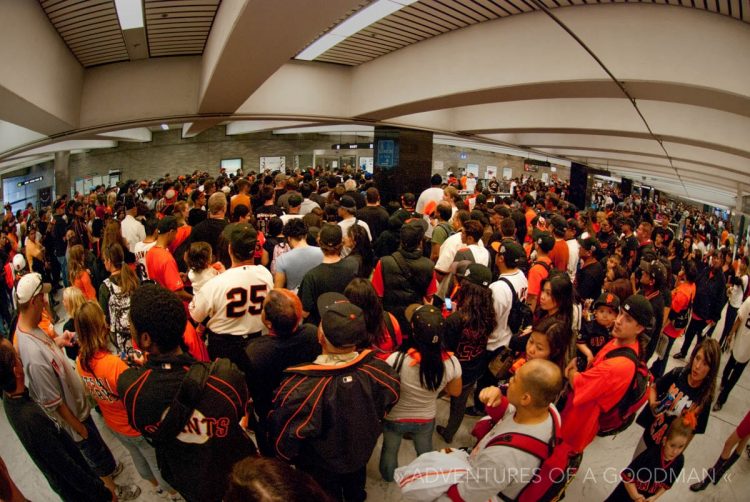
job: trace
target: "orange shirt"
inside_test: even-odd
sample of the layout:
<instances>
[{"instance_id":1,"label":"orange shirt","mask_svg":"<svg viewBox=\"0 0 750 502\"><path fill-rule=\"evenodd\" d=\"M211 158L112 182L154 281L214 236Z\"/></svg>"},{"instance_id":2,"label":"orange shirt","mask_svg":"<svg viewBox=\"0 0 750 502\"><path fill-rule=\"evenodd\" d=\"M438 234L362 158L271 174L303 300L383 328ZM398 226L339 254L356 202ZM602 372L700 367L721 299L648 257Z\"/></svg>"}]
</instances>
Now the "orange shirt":
<instances>
[{"instance_id":1,"label":"orange shirt","mask_svg":"<svg viewBox=\"0 0 750 502\"><path fill-rule=\"evenodd\" d=\"M673 290L672 297L671 310L677 312L681 312L685 309L688 308L695 295L696 289L695 283L691 284L687 282L683 282ZM674 327L671 320L663 330L666 335L672 338L677 338L682 335L686 328L679 329Z\"/></svg>"},{"instance_id":2,"label":"orange shirt","mask_svg":"<svg viewBox=\"0 0 750 502\"><path fill-rule=\"evenodd\" d=\"M239 205L244 205L250 209L251 201L249 195L240 193L235 195L231 198L230 207L230 216L234 214L234 209Z\"/></svg>"},{"instance_id":3,"label":"orange shirt","mask_svg":"<svg viewBox=\"0 0 750 502\"><path fill-rule=\"evenodd\" d=\"M635 372L635 367L631 360L624 357L605 358L606 354L619 347L614 338L599 351L587 370L574 376L572 393L569 397L561 415L562 421L562 440L578 452L582 452L595 437L599 429L599 418L601 414L607 412L621 400L630 385ZM639 354L639 345L637 341L627 346Z\"/></svg>"},{"instance_id":4,"label":"orange shirt","mask_svg":"<svg viewBox=\"0 0 750 502\"><path fill-rule=\"evenodd\" d=\"M565 240L555 238L555 243L553 248L548 255L552 262L553 268L564 273L567 269L569 258L569 249Z\"/></svg>"},{"instance_id":5,"label":"orange shirt","mask_svg":"<svg viewBox=\"0 0 750 502\"><path fill-rule=\"evenodd\" d=\"M171 253L174 253L177 248L191 235L192 227L188 225L184 225L177 228L177 233L173 241L168 248Z\"/></svg>"},{"instance_id":6,"label":"orange shirt","mask_svg":"<svg viewBox=\"0 0 750 502\"><path fill-rule=\"evenodd\" d=\"M533 264L529 270L528 279L528 285L527 294L532 295L539 296L541 292L541 284L543 280L549 276L549 272L541 264ZM551 261L549 257L539 257L536 261L548 263L551 268Z\"/></svg>"},{"instance_id":7,"label":"orange shirt","mask_svg":"<svg viewBox=\"0 0 750 502\"><path fill-rule=\"evenodd\" d=\"M92 358L90 365L93 372L84 370L80 361L80 356L76 361L76 370L81 377L88 393L96 400L100 408L105 422L109 428L118 433L128 436L137 436L141 434L129 425L124 403L116 393L118 379L121 373L129 368L118 356L105 351L101 351Z\"/></svg>"},{"instance_id":8,"label":"orange shirt","mask_svg":"<svg viewBox=\"0 0 750 502\"><path fill-rule=\"evenodd\" d=\"M183 289L184 285L182 280L175 260L171 253L167 249L157 246L153 246L146 254L145 258L148 277L167 289L171 291L177 291Z\"/></svg>"},{"instance_id":9,"label":"orange shirt","mask_svg":"<svg viewBox=\"0 0 750 502\"><path fill-rule=\"evenodd\" d=\"M82 291L87 300L96 300L97 296L96 292L92 284L89 273L84 270L75 278L73 285Z\"/></svg>"}]
</instances>

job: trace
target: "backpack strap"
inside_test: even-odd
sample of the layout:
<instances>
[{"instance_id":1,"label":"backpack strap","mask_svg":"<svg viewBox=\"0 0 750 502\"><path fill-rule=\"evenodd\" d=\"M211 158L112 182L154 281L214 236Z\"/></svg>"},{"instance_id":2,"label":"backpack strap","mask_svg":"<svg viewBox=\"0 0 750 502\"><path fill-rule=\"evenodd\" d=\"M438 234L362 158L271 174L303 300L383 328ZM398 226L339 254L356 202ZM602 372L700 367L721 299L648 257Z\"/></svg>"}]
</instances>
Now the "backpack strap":
<instances>
[{"instance_id":1,"label":"backpack strap","mask_svg":"<svg viewBox=\"0 0 750 502\"><path fill-rule=\"evenodd\" d=\"M384 321L387 332L393 343L394 348L396 347L397 343L395 328L390 313L384 311Z\"/></svg>"},{"instance_id":2,"label":"backpack strap","mask_svg":"<svg viewBox=\"0 0 750 502\"><path fill-rule=\"evenodd\" d=\"M217 365L222 360L218 358L209 364L203 363L194 363L186 373L167 413L162 420L156 432L151 439L154 443L168 441L176 437L184 428L202 397L207 380L215 370Z\"/></svg>"},{"instance_id":3,"label":"backpack strap","mask_svg":"<svg viewBox=\"0 0 750 502\"><path fill-rule=\"evenodd\" d=\"M561 421L559 413L554 405L550 405L549 410L552 420L552 435L549 442L543 441L533 436L521 433L513 432L501 434L493 438L487 443L485 447L498 446L505 446L517 449L533 455L543 462L551 455L554 449L561 441Z\"/></svg>"},{"instance_id":4,"label":"backpack strap","mask_svg":"<svg viewBox=\"0 0 750 502\"><path fill-rule=\"evenodd\" d=\"M544 261L539 260L535 260L532 265L538 265L536 264L543 266L548 273L550 273L551 269L551 265L548 263Z\"/></svg>"},{"instance_id":5,"label":"backpack strap","mask_svg":"<svg viewBox=\"0 0 750 502\"><path fill-rule=\"evenodd\" d=\"M413 276L412 272L402 254L398 250L391 255L391 257L394 261L401 272L407 280L407 281L412 282Z\"/></svg>"},{"instance_id":6,"label":"backpack strap","mask_svg":"<svg viewBox=\"0 0 750 502\"><path fill-rule=\"evenodd\" d=\"M511 291L513 296L512 299L512 303L513 303L518 299L516 293L516 292L511 282L506 278L505 278L501 275L497 278L501 281L502 281L507 284Z\"/></svg>"},{"instance_id":7,"label":"backpack strap","mask_svg":"<svg viewBox=\"0 0 750 502\"><path fill-rule=\"evenodd\" d=\"M406 352L399 351L399 352L395 361L394 370L396 373L400 375L402 366L406 356Z\"/></svg>"},{"instance_id":8,"label":"backpack strap","mask_svg":"<svg viewBox=\"0 0 750 502\"><path fill-rule=\"evenodd\" d=\"M635 351L629 347L620 347L609 352L605 355L605 359L608 359L616 357L624 357L633 362L635 366L633 376L625 393L615 406L606 411L608 412L623 405L628 397L630 391L633 387L633 383L638 375L638 367L641 362Z\"/></svg>"}]
</instances>

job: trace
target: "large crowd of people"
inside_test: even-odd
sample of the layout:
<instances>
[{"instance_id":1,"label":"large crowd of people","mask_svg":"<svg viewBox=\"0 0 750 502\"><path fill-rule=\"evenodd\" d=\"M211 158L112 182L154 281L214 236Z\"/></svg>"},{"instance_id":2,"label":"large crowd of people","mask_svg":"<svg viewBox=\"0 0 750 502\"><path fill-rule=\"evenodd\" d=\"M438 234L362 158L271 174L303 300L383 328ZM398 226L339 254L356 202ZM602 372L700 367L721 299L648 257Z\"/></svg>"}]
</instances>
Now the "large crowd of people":
<instances>
[{"instance_id":1,"label":"large crowd of people","mask_svg":"<svg viewBox=\"0 0 750 502\"><path fill-rule=\"evenodd\" d=\"M419 500L535 500L563 492L593 439L631 426L644 428L631 463L608 500L655 500L678 480L691 438L705 432L710 414L725 405L750 358L750 309L747 246L728 220L667 198L623 194L615 184L597 185L588 208L577 208L569 202L569 186L562 180L515 179L505 184L511 192L497 193L473 179L433 176L422 194L405 193L383 206L375 180L362 171L345 168L328 173L317 169L210 176L204 172L96 187L91 193L59 196L50 207L4 211L1 238L0 383L7 420L36 465L62 500L134 500L142 494L138 485L116 482L122 467L92 419L93 409L131 458L139 476L159 495L172 500L366 500L366 466L381 435L380 474L406 491L426 462L464 462L466 475ZM689 486L697 492L718 481L742 453L750 435L750 412L701 482ZM503 476L492 472L542 472L556 461L568 473L560 480L531 475ZM460 425L476 416L475 444L453 444ZM24 500L0 464L0 499ZM412 441L419 457L413 464L398 467L398 451L404 439ZM448 421L439 424L437 405L442 397L450 400ZM451 446L434 455L434 433ZM665 474L644 480L642 472ZM713 333L723 315L724 330ZM719 377L722 353L728 360ZM670 356L678 365L666 372Z\"/></svg>"}]
</instances>

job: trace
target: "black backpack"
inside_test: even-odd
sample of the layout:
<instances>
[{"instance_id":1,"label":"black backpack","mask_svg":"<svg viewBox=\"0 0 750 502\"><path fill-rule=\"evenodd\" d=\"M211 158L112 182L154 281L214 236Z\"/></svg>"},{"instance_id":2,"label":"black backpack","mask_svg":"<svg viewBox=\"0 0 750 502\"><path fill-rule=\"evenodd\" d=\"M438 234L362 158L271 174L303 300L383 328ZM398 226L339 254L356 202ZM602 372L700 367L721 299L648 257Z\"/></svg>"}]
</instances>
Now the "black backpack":
<instances>
[{"instance_id":1,"label":"black backpack","mask_svg":"<svg viewBox=\"0 0 750 502\"><path fill-rule=\"evenodd\" d=\"M688 324L690 320L691 316L694 296L690 300L688 306L681 311L678 312L671 309L668 315L668 319L671 320L672 326L677 329L681 329L685 328Z\"/></svg>"},{"instance_id":2,"label":"black backpack","mask_svg":"<svg viewBox=\"0 0 750 502\"><path fill-rule=\"evenodd\" d=\"M532 324L533 320L533 313L528 305L519 299L511 282L506 278L500 276L498 280L505 282L511 290L512 296L512 302L511 309L508 316L508 320L507 324L513 335L517 334L524 328Z\"/></svg>"}]
</instances>

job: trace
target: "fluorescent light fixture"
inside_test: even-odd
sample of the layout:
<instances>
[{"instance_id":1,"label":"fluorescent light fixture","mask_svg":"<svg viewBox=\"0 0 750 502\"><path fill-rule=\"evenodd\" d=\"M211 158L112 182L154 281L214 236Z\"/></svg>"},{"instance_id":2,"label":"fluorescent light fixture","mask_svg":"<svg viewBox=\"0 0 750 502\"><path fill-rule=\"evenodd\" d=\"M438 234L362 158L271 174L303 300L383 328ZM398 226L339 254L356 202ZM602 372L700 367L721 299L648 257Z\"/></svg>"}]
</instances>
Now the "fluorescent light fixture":
<instances>
[{"instance_id":1,"label":"fluorescent light fixture","mask_svg":"<svg viewBox=\"0 0 750 502\"><path fill-rule=\"evenodd\" d=\"M144 27L144 21L142 4L142 0L115 0L115 4L121 28L124 31L125 30Z\"/></svg>"},{"instance_id":2,"label":"fluorescent light fixture","mask_svg":"<svg viewBox=\"0 0 750 502\"><path fill-rule=\"evenodd\" d=\"M167 131L165 130L169 130L169 128L168 124L164 123L162 123L160 127L162 128L160 129Z\"/></svg>"},{"instance_id":3,"label":"fluorescent light fixture","mask_svg":"<svg viewBox=\"0 0 750 502\"><path fill-rule=\"evenodd\" d=\"M296 59L305 60L313 60L346 39L391 14L417 1L418 0L377 0L377 1L360 10L335 27L329 32L318 39L296 56Z\"/></svg>"}]
</instances>

